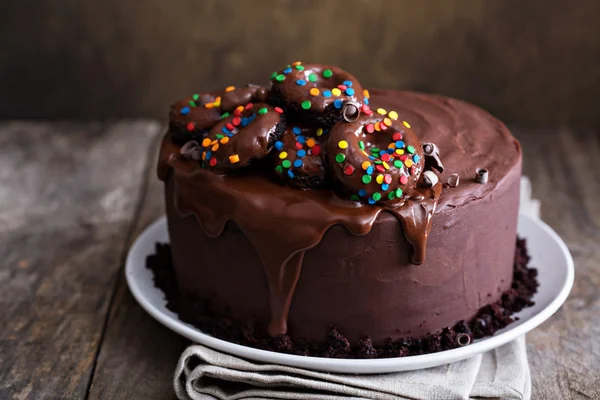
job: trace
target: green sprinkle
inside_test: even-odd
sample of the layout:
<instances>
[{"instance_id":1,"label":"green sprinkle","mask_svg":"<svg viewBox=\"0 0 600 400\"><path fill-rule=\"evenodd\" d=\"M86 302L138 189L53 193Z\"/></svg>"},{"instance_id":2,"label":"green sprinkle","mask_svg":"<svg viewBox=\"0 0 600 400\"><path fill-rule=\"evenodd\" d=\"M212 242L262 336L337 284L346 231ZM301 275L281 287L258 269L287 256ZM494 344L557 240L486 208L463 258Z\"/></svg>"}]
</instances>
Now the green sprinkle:
<instances>
[{"instance_id":1,"label":"green sprinkle","mask_svg":"<svg viewBox=\"0 0 600 400\"><path fill-rule=\"evenodd\" d=\"M302 71L306 68L302 65L296 65L295 68L300 71Z\"/></svg>"},{"instance_id":2,"label":"green sprinkle","mask_svg":"<svg viewBox=\"0 0 600 400\"><path fill-rule=\"evenodd\" d=\"M362 182L366 184L369 184L371 182L372 178L370 175L366 175L366 174L362 176Z\"/></svg>"},{"instance_id":3,"label":"green sprinkle","mask_svg":"<svg viewBox=\"0 0 600 400\"><path fill-rule=\"evenodd\" d=\"M273 72L271 75L271 79L275 78L277 76L277 72Z\"/></svg>"},{"instance_id":4,"label":"green sprinkle","mask_svg":"<svg viewBox=\"0 0 600 400\"><path fill-rule=\"evenodd\" d=\"M373 160L374 164L382 164L384 163L380 160L374 160L374 162Z\"/></svg>"},{"instance_id":5,"label":"green sprinkle","mask_svg":"<svg viewBox=\"0 0 600 400\"><path fill-rule=\"evenodd\" d=\"M357 195L352 195L351 194L350 199L354 201L359 201L359 196Z\"/></svg>"},{"instance_id":6,"label":"green sprinkle","mask_svg":"<svg viewBox=\"0 0 600 400\"><path fill-rule=\"evenodd\" d=\"M229 114L230 113L226 112L222 114L220 118L223 119L229 116Z\"/></svg>"},{"instance_id":7,"label":"green sprinkle","mask_svg":"<svg viewBox=\"0 0 600 400\"><path fill-rule=\"evenodd\" d=\"M257 112L259 114L266 114L268 111L266 107L262 107L264 108L260 108Z\"/></svg>"},{"instance_id":8,"label":"green sprinkle","mask_svg":"<svg viewBox=\"0 0 600 400\"><path fill-rule=\"evenodd\" d=\"M374 194L373 192L372 198L376 201L380 200L381 198L381 194L377 192L375 192Z\"/></svg>"},{"instance_id":9,"label":"green sprinkle","mask_svg":"<svg viewBox=\"0 0 600 400\"><path fill-rule=\"evenodd\" d=\"M275 167L275 171L280 174L284 173L283 172L283 167L280 165L279 165Z\"/></svg>"},{"instance_id":10,"label":"green sprinkle","mask_svg":"<svg viewBox=\"0 0 600 400\"><path fill-rule=\"evenodd\" d=\"M222 134L216 134L216 138L219 139L223 138L225 136Z\"/></svg>"},{"instance_id":11,"label":"green sprinkle","mask_svg":"<svg viewBox=\"0 0 600 400\"><path fill-rule=\"evenodd\" d=\"M407 149L408 152L412 154L415 153L415 148L412 146L408 146Z\"/></svg>"},{"instance_id":12,"label":"green sprinkle","mask_svg":"<svg viewBox=\"0 0 600 400\"><path fill-rule=\"evenodd\" d=\"M195 107L196 107L196 103L192 100L191 99L188 103L190 106Z\"/></svg>"},{"instance_id":13,"label":"green sprinkle","mask_svg":"<svg viewBox=\"0 0 600 400\"><path fill-rule=\"evenodd\" d=\"M395 190L395 194L398 198L402 197L403 193L402 189L399 188Z\"/></svg>"},{"instance_id":14,"label":"green sprinkle","mask_svg":"<svg viewBox=\"0 0 600 400\"><path fill-rule=\"evenodd\" d=\"M281 74L279 74L274 78L279 82L283 82L285 79L285 75Z\"/></svg>"},{"instance_id":15,"label":"green sprinkle","mask_svg":"<svg viewBox=\"0 0 600 400\"><path fill-rule=\"evenodd\" d=\"M371 152L374 153L379 153L380 151L380 149L375 147L373 147L372 149L371 147Z\"/></svg>"},{"instance_id":16,"label":"green sprinkle","mask_svg":"<svg viewBox=\"0 0 600 400\"><path fill-rule=\"evenodd\" d=\"M285 168L290 168L291 164L291 161L286 159L282 162L282 166Z\"/></svg>"},{"instance_id":17,"label":"green sprinkle","mask_svg":"<svg viewBox=\"0 0 600 400\"><path fill-rule=\"evenodd\" d=\"M313 83L317 81L317 75L313 73L311 73L308 78L310 82L314 82Z\"/></svg>"},{"instance_id":18,"label":"green sprinkle","mask_svg":"<svg viewBox=\"0 0 600 400\"><path fill-rule=\"evenodd\" d=\"M365 149L365 145L363 141L359 141L359 147L362 151L363 150Z\"/></svg>"},{"instance_id":19,"label":"green sprinkle","mask_svg":"<svg viewBox=\"0 0 600 400\"><path fill-rule=\"evenodd\" d=\"M403 163L399 160L394 160L394 161L393 165L397 168L401 168L403 167Z\"/></svg>"},{"instance_id":20,"label":"green sprinkle","mask_svg":"<svg viewBox=\"0 0 600 400\"><path fill-rule=\"evenodd\" d=\"M193 94L192 97L193 100L196 101L199 99L199 94Z\"/></svg>"},{"instance_id":21,"label":"green sprinkle","mask_svg":"<svg viewBox=\"0 0 600 400\"><path fill-rule=\"evenodd\" d=\"M323 77L328 78L330 78L333 74L333 72L329 69L327 69L323 71Z\"/></svg>"},{"instance_id":22,"label":"green sprinkle","mask_svg":"<svg viewBox=\"0 0 600 400\"><path fill-rule=\"evenodd\" d=\"M344 161L346 157L344 154L338 153L335 157L336 162L340 163Z\"/></svg>"},{"instance_id":23,"label":"green sprinkle","mask_svg":"<svg viewBox=\"0 0 600 400\"><path fill-rule=\"evenodd\" d=\"M395 194L392 190L392 192L388 193L388 198L389 200L393 200L395 198Z\"/></svg>"},{"instance_id":24,"label":"green sprinkle","mask_svg":"<svg viewBox=\"0 0 600 400\"><path fill-rule=\"evenodd\" d=\"M301 103L301 107L306 110L310 109L311 107L311 102L308 100L306 100Z\"/></svg>"}]
</instances>

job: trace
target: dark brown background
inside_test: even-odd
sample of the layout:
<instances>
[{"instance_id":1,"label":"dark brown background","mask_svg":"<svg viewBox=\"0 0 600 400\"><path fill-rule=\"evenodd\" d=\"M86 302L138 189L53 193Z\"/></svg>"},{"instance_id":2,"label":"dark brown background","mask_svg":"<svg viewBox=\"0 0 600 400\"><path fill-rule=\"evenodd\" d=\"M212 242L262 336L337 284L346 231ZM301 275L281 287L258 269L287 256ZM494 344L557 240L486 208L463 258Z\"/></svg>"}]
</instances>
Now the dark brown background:
<instances>
[{"instance_id":1,"label":"dark brown background","mask_svg":"<svg viewBox=\"0 0 600 400\"><path fill-rule=\"evenodd\" d=\"M524 126L600 126L600 0L493 0L419 1L409 0L264 0L260 1L140 0L39 0L15 2L2 1L0 5L0 118L49 118L164 117L171 101L197 91L250 82L264 83L272 71L293 60L337 64L354 73L365 85L415 89L463 98L484 106L509 123Z\"/></svg>"}]
</instances>

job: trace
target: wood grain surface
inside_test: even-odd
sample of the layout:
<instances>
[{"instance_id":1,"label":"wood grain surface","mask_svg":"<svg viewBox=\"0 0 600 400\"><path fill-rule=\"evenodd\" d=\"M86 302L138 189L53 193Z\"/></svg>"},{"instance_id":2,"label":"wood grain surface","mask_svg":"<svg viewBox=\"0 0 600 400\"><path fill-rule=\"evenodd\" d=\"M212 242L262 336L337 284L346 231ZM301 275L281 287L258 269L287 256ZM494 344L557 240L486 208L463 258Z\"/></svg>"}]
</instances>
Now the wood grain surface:
<instances>
[{"instance_id":1,"label":"wood grain surface","mask_svg":"<svg viewBox=\"0 0 600 400\"><path fill-rule=\"evenodd\" d=\"M135 1L107 0L27 0L0 3L0 118L62 117L95 118L127 116L165 118L171 102L195 92L252 82L265 84L272 71L297 59L305 62L334 63L352 72L367 87L389 87L441 93L478 103L509 123L541 127L561 125L600 127L600 115L597 111L600 92L600 0L486 0L433 0L421 2L410 0L202 0L155 0Z\"/></svg>"},{"instance_id":2,"label":"wood grain surface","mask_svg":"<svg viewBox=\"0 0 600 400\"><path fill-rule=\"evenodd\" d=\"M162 188L155 175L156 150L163 127L157 122L127 121L108 124L88 123L0 123L0 328L0 399L173 399L172 375L177 358L188 342L157 323L138 306L126 287L122 267L125 252L137 234L163 212ZM575 259L576 275L573 290L566 303L553 317L527 336L534 399L600 399L600 202L600 183L595 164L600 156L599 131L562 129L548 130L513 129L524 148L524 173L532 179L534 196L542 200L542 218L563 237Z\"/></svg>"}]
</instances>

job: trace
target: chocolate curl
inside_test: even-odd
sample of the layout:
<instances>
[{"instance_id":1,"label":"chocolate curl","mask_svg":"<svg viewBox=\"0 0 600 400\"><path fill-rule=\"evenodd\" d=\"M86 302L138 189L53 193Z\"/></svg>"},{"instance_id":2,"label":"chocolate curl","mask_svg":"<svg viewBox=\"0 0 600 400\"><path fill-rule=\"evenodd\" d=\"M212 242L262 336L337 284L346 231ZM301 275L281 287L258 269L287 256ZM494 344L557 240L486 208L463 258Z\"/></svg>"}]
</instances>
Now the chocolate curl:
<instances>
[{"instance_id":1,"label":"chocolate curl","mask_svg":"<svg viewBox=\"0 0 600 400\"><path fill-rule=\"evenodd\" d=\"M360 114L360 107L358 103L353 101L347 101L344 105L342 111L342 116L346 122L354 122L359 118Z\"/></svg>"},{"instance_id":2,"label":"chocolate curl","mask_svg":"<svg viewBox=\"0 0 600 400\"><path fill-rule=\"evenodd\" d=\"M423 175L423 180L424 184L428 187L432 187L438 183L439 179L437 175L432 171L424 171L422 177Z\"/></svg>"},{"instance_id":3,"label":"chocolate curl","mask_svg":"<svg viewBox=\"0 0 600 400\"><path fill-rule=\"evenodd\" d=\"M478 168L476 171L475 179L477 183L483 184L487 183L489 174L488 170L484 168Z\"/></svg>"},{"instance_id":4,"label":"chocolate curl","mask_svg":"<svg viewBox=\"0 0 600 400\"><path fill-rule=\"evenodd\" d=\"M451 175L447 180L448 185L452 187L456 187L459 185L460 179L459 175L456 173L455 173Z\"/></svg>"},{"instance_id":5,"label":"chocolate curl","mask_svg":"<svg viewBox=\"0 0 600 400\"><path fill-rule=\"evenodd\" d=\"M443 165L441 161L439 149L434 143L424 143L422 146L424 152L426 167L428 169L435 169L439 172L442 173L444 169Z\"/></svg>"},{"instance_id":6,"label":"chocolate curl","mask_svg":"<svg viewBox=\"0 0 600 400\"><path fill-rule=\"evenodd\" d=\"M468 334L464 333L458 333L456 337L456 343L461 347L463 347L469 345L471 342L471 338Z\"/></svg>"},{"instance_id":7,"label":"chocolate curl","mask_svg":"<svg viewBox=\"0 0 600 400\"><path fill-rule=\"evenodd\" d=\"M196 141L192 140L192 141L187 142L182 146L180 150L180 154L185 158L188 159L192 159L196 161L200 161L200 146Z\"/></svg>"}]
</instances>

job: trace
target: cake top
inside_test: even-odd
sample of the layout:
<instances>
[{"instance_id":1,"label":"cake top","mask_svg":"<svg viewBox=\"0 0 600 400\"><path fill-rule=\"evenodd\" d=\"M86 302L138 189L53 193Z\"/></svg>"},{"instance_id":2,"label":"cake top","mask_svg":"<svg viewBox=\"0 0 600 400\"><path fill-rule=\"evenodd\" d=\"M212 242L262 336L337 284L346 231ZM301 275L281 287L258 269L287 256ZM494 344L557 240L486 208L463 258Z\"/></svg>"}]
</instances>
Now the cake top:
<instances>
[{"instance_id":1,"label":"cake top","mask_svg":"<svg viewBox=\"0 0 600 400\"><path fill-rule=\"evenodd\" d=\"M350 200L366 204L400 205L410 198L424 196L414 191L418 188L431 188L440 181L437 172L444 171L438 148L434 143L423 144L409 122L393 109L379 107L371 108L369 93L354 76L338 67L295 62L271 74L270 88L253 85L241 88L227 87L223 91L195 94L174 104L170 114L170 128L174 142L183 145L182 154L197 161L201 168L220 174L238 175L257 171L285 185L300 189L328 189Z\"/></svg>"}]
</instances>

